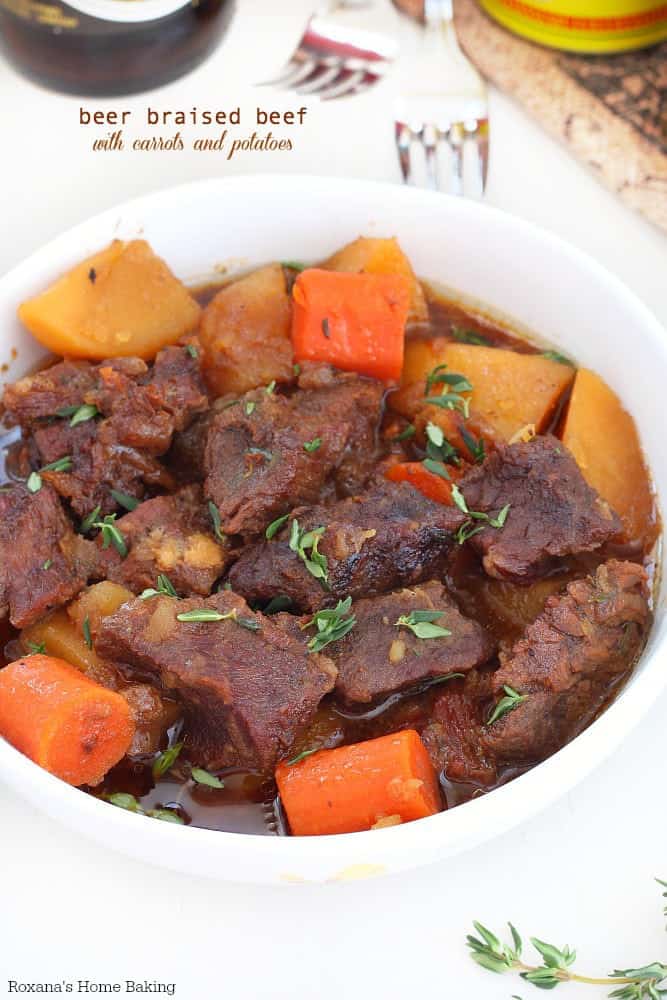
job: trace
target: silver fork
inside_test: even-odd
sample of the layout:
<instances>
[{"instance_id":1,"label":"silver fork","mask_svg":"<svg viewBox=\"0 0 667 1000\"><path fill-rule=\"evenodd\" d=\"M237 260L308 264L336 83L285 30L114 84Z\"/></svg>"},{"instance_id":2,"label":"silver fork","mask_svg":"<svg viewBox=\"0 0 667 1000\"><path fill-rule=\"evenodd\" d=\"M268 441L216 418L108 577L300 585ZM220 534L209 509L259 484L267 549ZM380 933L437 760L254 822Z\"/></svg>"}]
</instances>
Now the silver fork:
<instances>
[{"instance_id":1,"label":"silver fork","mask_svg":"<svg viewBox=\"0 0 667 1000\"><path fill-rule=\"evenodd\" d=\"M402 176L405 183L448 191L452 194L481 197L485 188L488 166L489 128L486 86L475 68L463 54L457 41L453 18L452 0L425 0L424 15L425 24L413 46L412 57L401 61L403 79L395 107L395 139Z\"/></svg>"},{"instance_id":2,"label":"silver fork","mask_svg":"<svg viewBox=\"0 0 667 1000\"><path fill-rule=\"evenodd\" d=\"M359 25L359 20L353 12L360 10L365 11L374 6L369 0L330 0L309 19L303 35L290 59L277 77L262 84L293 90L299 94L317 96L324 100L356 95L368 89L383 78L396 56L399 47L393 39Z\"/></svg>"}]
</instances>

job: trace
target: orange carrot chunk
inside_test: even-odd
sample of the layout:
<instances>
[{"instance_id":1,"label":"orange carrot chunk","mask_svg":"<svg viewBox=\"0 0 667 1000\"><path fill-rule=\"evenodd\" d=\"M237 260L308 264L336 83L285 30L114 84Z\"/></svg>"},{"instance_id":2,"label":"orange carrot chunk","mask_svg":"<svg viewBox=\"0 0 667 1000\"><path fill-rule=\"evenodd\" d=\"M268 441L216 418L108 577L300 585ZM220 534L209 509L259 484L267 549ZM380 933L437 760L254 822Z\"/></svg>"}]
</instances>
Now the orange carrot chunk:
<instances>
[{"instance_id":1,"label":"orange carrot chunk","mask_svg":"<svg viewBox=\"0 0 667 1000\"><path fill-rule=\"evenodd\" d=\"M13 662L0 671L0 735L37 764L63 780L75 786L98 784L109 769L125 755L131 744L135 728L129 704L121 695L97 684L64 660L36 653Z\"/></svg>"},{"instance_id":2,"label":"orange carrot chunk","mask_svg":"<svg viewBox=\"0 0 667 1000\"><path fill-rule=\"evenodd\" d=\"M448 505L453 505L452 494L452 483L437 474L430 471L420 462L401 462L391 465L385 472L385 478L395 482L408 482L423 494L434 501Z\"/></svg>"},{"instance_id":3,"label":"orange carrot chunk","mask_svg":"<svg viewBox=\"0 0 667 1000\"><path fill-rule=\"evenodd\" d=\"M402 371L404 348L404 331L410 305L411 290L409 281L404 275L330 272L320 269L307 269L298 276L293 289L292 338L295 361L305 360L329 363L340 369L350 371L387 381L398 380Z\"/></svg>"},{"instance_id":4,"label":"orange carrot chunk","mask_svg":"<svg viewBox=\"0 0 667 1000\"><path fill-rule=\"evenodd\" d=\"M405 822L435 814L441 810L442 804L437 778L424 745L416 730L406 730L375 739L330 750L321 750L293 764L281 762L276 769L276 779L281 799L293 834L305 836L354 832L369 830L387 817Z\"/></svg>"}]
</instances>

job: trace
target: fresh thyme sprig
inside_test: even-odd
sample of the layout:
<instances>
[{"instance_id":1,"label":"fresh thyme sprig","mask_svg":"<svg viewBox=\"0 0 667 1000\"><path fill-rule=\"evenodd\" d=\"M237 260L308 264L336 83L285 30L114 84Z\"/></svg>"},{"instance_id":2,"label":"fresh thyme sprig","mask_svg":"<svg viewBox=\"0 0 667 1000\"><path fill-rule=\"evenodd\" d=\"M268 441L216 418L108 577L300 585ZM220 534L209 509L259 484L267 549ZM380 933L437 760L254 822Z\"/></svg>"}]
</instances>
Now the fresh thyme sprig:
<instances>
[{"instance_id":1,"label":"fresh thyme sprig","mask_svg":"<svg viewBox=\"0 0 667 1000\"><path fill-rule=\"evenodd\" d=\"M71 456L65 456L57 460L42 467L37 471L31 472L26 481L26 486L30 493L35 494L41 490L43 483L41 474L50 471L61 473L70 471L72 467L72 460Z\"/></svg>"},{"instance_id":2,"label":"fresh thyme sprig","mask_svg":"<svg viewBox=\"0 0 667 1000\"><path fill-rule=\"evenodd\" d=\"M576 951L567 945L560 949L535 937L530 938L531 943L543 960L541 965L527 964L522 958L523 944L521 937L513 925L508 922L512 944L502 943L495 934L479 922L473 921L477 935L468 935L466 941L472 959L485 969L497 973L516 972L526 981L538 988L550 990L565 982L576 982L584 984L614 987L608 995L617 1000L656 1000L667 995L667 965L657 961L638 968L615 969L606 978L590 977L574 972L571 967L576 959ZM659 884L666 886L666 882L658 879Z\"/></svg>"},{"instance_id":3,"label":"fresh thyme sprig","mask_svg":"<svg viewBox=\"0 0 667 1000\"><path fill-rule=\"evenodd\" d=\"M326 529L322 526L309 531L301 531L298 520L294 519L291 526L291 533L288 547L301 558L309 572L316 578L326 584L328 580L328 565L327 558L318 551L319 542Z\"/></svg>"},{"instance_id":4,"label":"fresh thyme sprig","mask_svg":"<svg viewBox=\"0 0 667 1000\"><path fill-rule=\"evenodd\" d=\"M468 519L458 530L456 534L457 543L462 544L474 535L488 527L499 529L504 527L511 504L506 504L495 517L490 517L487 513L470 510L464 497L458 486L455 483L452 487L452 499L460 511L467 515ZM484 522L474 526L475 521Z\"/></svg>"},{"instance_id":5,"label":"fresh thyme sprig","mask_svg":"<svg viewBox=\"0 0 667 1000\"><path fill-rule=\"evenodd\" d=\"M507 684L502 686L505 694L496 705L487 721L487 726L490 726L507 714L528 698L528 695L522 695Z\"/></svg>"},{"instance_id":6,"label":"fresh thyme sprig","mask_svg":"<svg viewBox=\"0 0 667 1000\"><path fill-rule=\"evenodd\" d=\"M444 611L434 610L414 610L406 615L401 615L393 625L408 628L418 638L423 640L428 639L447 637L452 635L450 630L434 623L443 615Z\"/></svg>"},{"instance_id":7,"label":"fresh thyme sprig","mask_svg":"<svg viewBox=\"0 0 667 1000\"><path fill-rule=\"evenodd\" d=\"M156 588L149 588L144 590L139 596L142 601L156 596L166 596L176 598L178 595L176 590L166 574L158 574L156 584Z\"/></svg>"},{"instance_id":8,"label":"fresh thyme sprig","mask_svg":"<svg viewBox=\"0 0 667 1000\"><path fill-rule=\"evenodd\" d=\"M469 410L470 402L469 397L464 397L460 393L472 391L473 386L464 375L446 372L447 364L442 364L435 367L427 376L425 390L425 402L442 408L460 411L467 420L469 416ZM431 389L437 385L442 385L442 393L438 396L430 396Z\"/></svg>"},{"instance_id":9,"label":"fresh thyme sprig","mask_svg":"<svg viewBox=\"0 0 667 1000\"><path fill-rule=\"evenodd\" d=\"M102 521L94 521L91 526L100 530L103 542L102 546L105 550L112 544L122 558L126 557L128 553L127 545L124 536L116 524L116 514L110 514L105 516Z\"/></svg>"},{"instance_id":10,"label":"fresh thyme sprig","mask_svg":"<svg viewBox=\"0 0 667 1000\"><path fill-rule=\"evenodd\" d=\"M302 630L312 627L317 628L317 634L310 639L307 647L313 652L319 652L329 644L342 638L349 633L356 623L356 618L354 614L349 614L353 602L349 596L344 600L338 602L335 608L323 609L315 613L313 617L304 624L300 626Z\"/></svg>"}]
</instances>

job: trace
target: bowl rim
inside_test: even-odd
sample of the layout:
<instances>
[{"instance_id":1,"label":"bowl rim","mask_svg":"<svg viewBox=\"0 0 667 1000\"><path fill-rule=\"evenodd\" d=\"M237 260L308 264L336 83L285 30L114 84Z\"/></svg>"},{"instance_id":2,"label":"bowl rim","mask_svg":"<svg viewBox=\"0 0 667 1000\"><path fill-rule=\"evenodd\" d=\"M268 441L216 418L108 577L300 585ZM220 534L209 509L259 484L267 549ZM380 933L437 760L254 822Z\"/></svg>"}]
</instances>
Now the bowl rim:
<instances>
[{"instance_id":1,"label":"bowl rim","mask_svg":"<svg viewBox=\"0 0 667 1000\"><path fill-rule=\"evenodd\" d=\"M365 832L311 837L279 837L212 830L165 823L140 824L133 814L105 803L57 779L0 738L0 776L31 802L54 804L68 812L59 819L75 830L104 822L107 844L118 834L137 843L162 847L187 846L194 852L235 856L241 852L269 859L273 867L290 871L331 859L332 872L365 857L401 858L400 867L414 867L437 856L445 840L462 845L455 850L463 850L499 835L549 805L601 763L621 742L667 686L667 671L656 669L633 673L632 680L590 726L554 755L491 793L417 822ZM0 277L0 299L38 270L53 265L63 251L97 231L112 231L119 216L206 191L250 195L259 191L285 195L309 194L325 198L352 192L385 194L389 203L397 198L413 202L416 208L444 198L456 215L476 215L482 211L489 220L566 257L580 269L606 284L611 295L624 300L667 371L667 340L663 327L646 305L612 272L566 240L524 219L487 204L385 182L306 174L253 173L191 181L135 197L93 216L62 232ZM652 643L652 632L639 661L654 658L667 639ZM404 863L408 851L416 855L411 863ZM130 847L120 847L126 853L134 853Z\"/></svg>"}]
</instances>

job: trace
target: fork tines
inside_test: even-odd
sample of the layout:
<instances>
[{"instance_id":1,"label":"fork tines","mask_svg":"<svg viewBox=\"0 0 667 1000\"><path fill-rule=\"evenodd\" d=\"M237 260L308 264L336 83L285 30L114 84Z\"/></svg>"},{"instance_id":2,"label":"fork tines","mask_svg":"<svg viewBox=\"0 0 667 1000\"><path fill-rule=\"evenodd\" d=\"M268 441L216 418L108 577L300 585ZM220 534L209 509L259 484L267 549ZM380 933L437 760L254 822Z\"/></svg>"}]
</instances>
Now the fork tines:
<instances>
[{"instance_id":1,"label":"fork tines","mask_svg":"<svg viewBox=\"0 0 667 1000\"><path fill-rule=\"evenodd\" d=\"M397 52L397 43L381 34L340 24L333 19L315 15L310 20L299 44L281 73L263 84L292 90L299 94L317 96L325 100L358 94L372 86L385 75Z\"/></svg>"},{"instance_id":2,"label":"fork tines","mask_svg":"<svg viewBox=\"0 0 667 1000\"><path fill-rule=\"evenodd\" d=\"M452 194L473 197L481 197L485 188L488 166L489 126L488 117L472 117L459 120L435 123L396 120L395 126L395 138L401 172L404 182L412 185L448 191Z\"/></svg>"}]
</instances>

